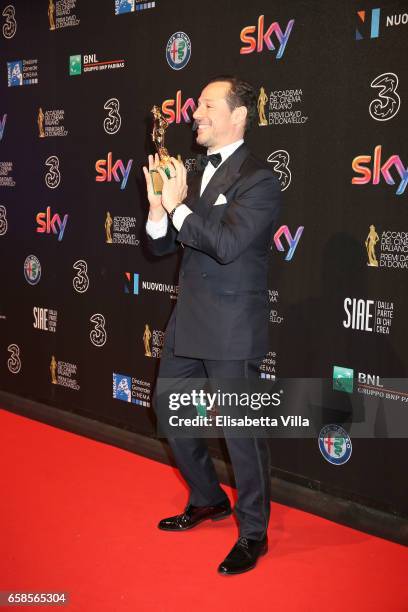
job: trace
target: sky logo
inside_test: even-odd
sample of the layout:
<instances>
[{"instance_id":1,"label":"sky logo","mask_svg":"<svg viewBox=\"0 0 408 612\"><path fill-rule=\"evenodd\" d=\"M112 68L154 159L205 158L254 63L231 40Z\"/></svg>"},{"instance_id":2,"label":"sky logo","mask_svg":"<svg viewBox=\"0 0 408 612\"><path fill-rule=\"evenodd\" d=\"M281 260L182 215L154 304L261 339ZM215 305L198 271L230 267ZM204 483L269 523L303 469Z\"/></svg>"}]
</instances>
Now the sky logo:
<instances>
[{"instance_id":1,"label":"sky logo","mask_svg":"<svg viewBox=\"0 0 408 612\"><path fill-rule=\"evenodd\" d=\"M168 99L163 102L162 107L162 111L169 124L174 122L178 124L183 120L186 124L192 122L192 116L196 108L196 104L193 98L188 98L182 105L182 91L178 90L176 94L176 99Z\"/></svg>"},{"instance_id":2,"label":"sky logo","mask_svg":"<svg viewBox=\"0 0 408 612\"><path fill-rule=\"evenodd\" d=\"M265 44L269 52L277 49L270 37L274 34L279 44L276 55L276 59L280 59L283 55L294 24L295 20L291 19L288 23L284 32L282 30L278 22L273 22L264 33L264 15L260 15L258 19L258 24L244 27L241 31L240 36L240 41L247 44L240 48L240 54L249 54L255 51L262 52Z\"/></svg>"},{"instance_id":3,"label":"sky logo","mask_svg":"<svg viewBox=\"0 0 408 612\"><path fill-rule=\"evenodd\" d=\"M62 241L68 218L68 214L65 214L62 220L58 212L51 216L51 207L47 206L46 212L41 212L37 214L36 219L38 226L35 230L39 233L45 233L49 234L52 233L58 235L58 241Z\"/></svg>"},{"instance_id":4,"label":"sky logo","mask_svg":"<svg viewBox=\"0 0 408 612\"><path fill-rule=\"evenodd\" d=\"M95 168L97 172L96 181L99 182L109 182L113 181L122 183L120 189L124 190L126 187L130 171L133 163L133 159L129 160L126 167L120 158L113 165L112 160L112 153L110 152L107 157L107 160L103 159L96 161Z\"/></svg>"},{"instance_id":5,"label":"sky logo","mask_svg":"<svg viewBox=\"0 0 408 612\"><path fill-rule=\"evenodd\" d=\"M408 181L408 170L403 163L398 155L391 155L383 164L381 159L382 153L382 145L375 146L373 158L371 155L360 155L354 158L352 162L352 168L356 174L361 174L352 178L352 184L357 185L363 185L371 182L375 185L379 184L382 176L388 185L394 185L395 181L390 172L391 168L395 167L401 179L395 195L402 195L405 191ZM370 164L372 159L372 170L365 164Z\"/></svg>"},{"instance_id":6,"label":"sky logo","mask_svg":"<svg viewBox=\"0 0 408 612\"><path fill-rule=\"evenodd\" d=\"M294 237L292 235L287 225L282 225L275 233L274 237L274 241L276 248L283 253L286 249L281 240L282 235L284 235L288 244L289 249L285 257L285 261L290 261L294 254L305 226L299 226Z\"/></svg>"}]
</instances>

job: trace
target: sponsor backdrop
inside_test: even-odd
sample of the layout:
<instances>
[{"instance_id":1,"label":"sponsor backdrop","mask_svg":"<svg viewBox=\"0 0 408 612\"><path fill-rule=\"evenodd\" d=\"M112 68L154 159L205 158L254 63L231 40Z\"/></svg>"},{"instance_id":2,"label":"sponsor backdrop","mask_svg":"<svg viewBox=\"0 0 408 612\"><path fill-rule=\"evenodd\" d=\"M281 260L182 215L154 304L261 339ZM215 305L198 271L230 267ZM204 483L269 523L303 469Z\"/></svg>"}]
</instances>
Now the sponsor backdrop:
<instances>
[{"instance_id":1,"label":"sponsor backdrop","mask_svg":"<svg viewBox=\"0 0 408 612\"><path fill-rule=\"evenodd\" d=\"M203 8L189 1L83 0L0 1L0 243L3 280L0 301L0 387L6 391L155 438L151 400L166 324L178 296L177 256L156 259L147 251L144 230L147 206L141 166L153 148L151 106L159 104L169 124L166 143L172 154L181 154L189 172L194 172L197 153L191 128L197 98L205 81L216 74L235 73L252 82L258 93L258 120L248 138L249 147L275 171L283 190L284 206L270 249L270 350L261 367L261 378L287 377L319 380L321 393L312 400L325 411L324 428L312 439L270 440L275 474L401 514L405 512L403 486L406 473L401 439L382 436L393 411L403 408L408 396L403 380L407 375L408 189L408 147L407 142L408 76L404 66L408 51L408 2L332 2L219 0ZM348 414L363 421L369 416L382 433L377 439L353 438L346 423ZM311 400L300 391L293 408Z\"/></svg>"}]
</instances>

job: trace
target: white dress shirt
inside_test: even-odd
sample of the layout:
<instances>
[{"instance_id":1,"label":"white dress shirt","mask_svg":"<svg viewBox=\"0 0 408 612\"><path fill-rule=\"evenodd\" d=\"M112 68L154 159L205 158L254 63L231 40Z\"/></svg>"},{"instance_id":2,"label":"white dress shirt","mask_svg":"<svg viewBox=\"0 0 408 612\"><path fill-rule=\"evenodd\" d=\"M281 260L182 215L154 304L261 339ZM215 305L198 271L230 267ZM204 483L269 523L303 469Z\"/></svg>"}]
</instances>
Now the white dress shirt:
<instances>
[{"instance_id":1,"label":"white dress shirt","mask_svg":"<svg viewBox=\"0 0 408 612\"><path fill-rule=\"evenodd\" d=\"M204 190L215 173L221 166L224 162L237 148L243 144L244 140L241 139L211 152L211 154L220 153L221 155L221 162L216 169L211 162L208 163L204 170L201 182L200 195L201 196ZM146 225L146 232L154 239L163 237L166 235L168 226L168 217L166 213L159 221L153 221L148 218ZM172 220L174 226L179 232L186 217L193 212L187 205L182 204L177 207Z\"/></svg>"}]
</instances>

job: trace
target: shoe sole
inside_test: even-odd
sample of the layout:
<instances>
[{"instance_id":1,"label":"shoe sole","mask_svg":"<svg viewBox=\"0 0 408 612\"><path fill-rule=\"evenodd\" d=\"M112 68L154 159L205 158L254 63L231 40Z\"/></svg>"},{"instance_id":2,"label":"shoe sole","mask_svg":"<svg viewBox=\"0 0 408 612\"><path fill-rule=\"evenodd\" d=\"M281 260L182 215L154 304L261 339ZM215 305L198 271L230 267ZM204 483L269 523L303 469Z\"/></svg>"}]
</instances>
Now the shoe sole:
<instances>
[{"instance_id":1,"label":"shoe sole","mask_svg":"<svg viewBox=\"0 0 408 612\"><path fill-rule=\"evenodd\" d=\"M249 571L255 568L260 557L265 555L268 551L268 546L266 546L266 547L260 554L255 564L249 567L244 570L238 571L223 572L218 570L218 573L223 576L228 576L237 575L248 572Z\"/></svg>"},{"instance_id":2,"label":"shoe sole","mask_svg":"<svg viewBox=\"0 0 408 612\"><path fill-rule=\"evenodd\" d=\"M218 521L225 519L232 515L232 510L227 513L225 513L218 515L214 517L207 517L200 520L196 522L192 525L184 528L170 528L162 527L158 526L158 529L165 531L177 532L190 530L207 520Z\"/></svg>"}]
</instances>

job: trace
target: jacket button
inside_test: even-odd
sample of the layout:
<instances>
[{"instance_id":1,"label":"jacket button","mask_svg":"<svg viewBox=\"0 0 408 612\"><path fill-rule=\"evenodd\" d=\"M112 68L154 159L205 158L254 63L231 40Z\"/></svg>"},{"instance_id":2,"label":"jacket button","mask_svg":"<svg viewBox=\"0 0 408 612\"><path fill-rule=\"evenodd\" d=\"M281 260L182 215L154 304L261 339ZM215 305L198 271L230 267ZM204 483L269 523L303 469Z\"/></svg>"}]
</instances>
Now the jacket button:
<instances>
[{"instance_id":1,"label":"jacket button","mask_svg":"<svg viewBox=\"0 0 408 612\"><path fill-rule=\"evenodd\" d=\"M180 274L183 278L185 276L185 272L186 271L182 270L181 269Z\"/></svg>"},{"instance_id":2,"label":"jacket button","mask_svg":"<svg viewBox=\"0 0 408 612\"><path fill-rule=\"evenodd\" d=\"M202 275L202 278L206 278L208 276L207 273L204 272L200 275Z\"/></svg>"}]
</instances>

